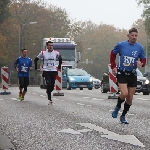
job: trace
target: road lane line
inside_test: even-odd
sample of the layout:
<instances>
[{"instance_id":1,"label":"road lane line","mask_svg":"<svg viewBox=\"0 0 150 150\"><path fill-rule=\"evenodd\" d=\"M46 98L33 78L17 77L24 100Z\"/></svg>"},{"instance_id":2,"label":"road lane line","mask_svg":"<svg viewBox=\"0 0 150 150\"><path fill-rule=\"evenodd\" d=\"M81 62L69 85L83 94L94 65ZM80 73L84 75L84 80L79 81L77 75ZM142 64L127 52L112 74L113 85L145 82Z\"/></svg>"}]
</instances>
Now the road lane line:
<instances>
[{"instance_id":1,"label":"road lane line","mask_svg":"<svg viewBox=\"0 0 150 150\"><path fill-rule=\"evenodd\" d=\"M141 100L145 101L150 100L150 99L140 98L134 98L137 100Z\"/></svg>"},{"instance_id":2,"label":"road lane line","mask_svg":"<svg viewBox=\"0 0 150 150\"><path fill-rule=\"evenodd\" d=\"M86 105L81 103L76 103L78 105L82 105L80 106Z\"/></svg>"}]
</instances>

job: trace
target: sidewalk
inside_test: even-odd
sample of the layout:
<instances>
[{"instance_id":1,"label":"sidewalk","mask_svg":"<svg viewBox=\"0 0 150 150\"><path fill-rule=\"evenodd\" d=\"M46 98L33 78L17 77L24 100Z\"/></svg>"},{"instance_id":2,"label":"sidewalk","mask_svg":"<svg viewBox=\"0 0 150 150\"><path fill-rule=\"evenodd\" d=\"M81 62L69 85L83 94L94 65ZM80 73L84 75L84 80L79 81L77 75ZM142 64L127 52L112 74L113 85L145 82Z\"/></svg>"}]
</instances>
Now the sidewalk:
<instances>
[{"instance_id":1,"label":"sidewalk","mask_svg":"<svg viewBox=\"0 0 150 150\"><path fill-rule=\"evenodd\" d=\"M15 147L14 146L6 136L2 134L1 130L0 133L0 150L7 150L5 149L10 150L15 150Z\"/></svg>"}]
</instances>

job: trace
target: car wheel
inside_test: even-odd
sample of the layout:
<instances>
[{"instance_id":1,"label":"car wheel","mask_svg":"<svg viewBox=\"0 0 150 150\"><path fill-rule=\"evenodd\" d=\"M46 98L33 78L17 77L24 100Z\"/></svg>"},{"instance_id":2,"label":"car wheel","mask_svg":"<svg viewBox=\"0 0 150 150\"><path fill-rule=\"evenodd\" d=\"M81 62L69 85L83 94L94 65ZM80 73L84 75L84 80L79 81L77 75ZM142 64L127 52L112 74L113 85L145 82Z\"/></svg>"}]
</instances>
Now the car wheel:
<instances>
[{"instance_id":1,"label":"car wheel","mask_svg":"<svg viewBox=\"0 0 150 150\"><path fill-rule=\"evenodd\" d=\"M71 89L68 82L67 83L67 90L71 90Z\"/></svg>"},{"instance_id":2,"label":"car wheel","mask_svg":"<svg viewBox=\"0 0 150 150\"><path fill-rule=\"evenodd\" d=\"M80 90L83 90L82 86L81 88L80 86Z\"/></svg>"},{"instance_id":3,"label":"car wheel","mask_svg":"<svg viewBox=\"0 0 150 150\"><path fill-rule=\"evenodd\" d=\"M98 87L95 87L95 89L98 89Z\"/></svg>"},{"instance_id":4,"label":"car wheel","mask_svg":"<svg viewBox=\"0 0 150 150\"><path fill-rule=\"evenodd\" d=\"M143 95L149 95L149 94L148 90L147 92L143 92Z\"/></svg>"},{"instance_id":5,"label":"car wheel","mask_svg":"<svg viewBox=\"0 0 150 150\"><path fill-rule=\"evenodd\" d=\"M40 85L40 88L43 89L43 85Z\"/></svg>"},{"instance_id":6,"label":"car wheel","mask_svg":"<svg viewBox=\"0 0 150 150\"><path fill-rule=\"evenodd\" d=\"M104 89L103 83L101 83L101 92L103 93L107 93L107 90Z\"/></svg>"},{"instance_id":7,"label":"car wheel","mask_svg":"<svg viewBox=\"0 0 150 150\"><path fill-rule=\"evenodd\" d=\"M88 90L92 90L92 88L88 88Z\"/></svg>"}]
</instances>

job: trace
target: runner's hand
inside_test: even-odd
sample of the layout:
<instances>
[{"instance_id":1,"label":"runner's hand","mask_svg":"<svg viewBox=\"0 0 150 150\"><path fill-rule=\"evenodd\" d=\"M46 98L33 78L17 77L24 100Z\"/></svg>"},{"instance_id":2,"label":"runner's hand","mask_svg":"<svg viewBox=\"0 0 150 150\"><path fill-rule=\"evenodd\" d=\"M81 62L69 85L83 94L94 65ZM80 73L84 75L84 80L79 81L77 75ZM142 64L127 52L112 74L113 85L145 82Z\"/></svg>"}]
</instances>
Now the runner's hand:
<instances>
[{"instance_id":1,"label":"runner's hand","mask_svg":"<svg viewBox=\"0 0 150 150\"><path fill-rule=\"evenodd\" d=\"M16 71L19 72L19 68L16 68Z\"/></svg>"},{"instance_id":2,"label":"runner's hand","mask_svg":"<svg viewBox=\"0 0 150 150\"><path fill-rule=\"evenodd\" d=\"M117 73L117 68L113 68L115 69L112 69L112 72L115 77Z\"/></svg>"},{"instance_id":3,"label":"runner's hand","mask_svg":"<svg viewBox=\"0 0 150 150\"><path fill-rule=\"evenodd\" d=\"M142 67L143 63L140 62L142 61L137 61L137 65L138 67Z\"/></svg>"}]
</instances>

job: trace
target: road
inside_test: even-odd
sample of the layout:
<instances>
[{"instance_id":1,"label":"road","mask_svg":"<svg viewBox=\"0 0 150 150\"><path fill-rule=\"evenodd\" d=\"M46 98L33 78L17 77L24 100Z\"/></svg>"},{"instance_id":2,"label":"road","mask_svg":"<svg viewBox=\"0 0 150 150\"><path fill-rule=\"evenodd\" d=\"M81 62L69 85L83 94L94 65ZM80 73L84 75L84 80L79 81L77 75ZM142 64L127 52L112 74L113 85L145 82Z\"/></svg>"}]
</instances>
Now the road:
<instances>
[{"instance_id":1,"label":"road","mask_svg":"<svg viewBox=\"0 0 150 150\"><path fill-rule=\"evenodd\" d=\"M7 137L17 150L150 150L150 96L139 93L134 96L133 104L127 116L129 123L128 125L120 123L119 118L114 119L111 117L111 113L116 103L117 99L108 99L109 93L105 94L100 92L100 89L86 90L88 89L78 90L67 90L63 89L64 96L52 96L54 104L52 105L47 105L48 103L45 90L38 87L29 87L25 98L26 102L20 102L18 99L18 87L12 87L7 90L12 93L8 95L0 95L0 128L2 133ZM118 115L120 116L122 108Z\"/></svg>"}]
</instances>

